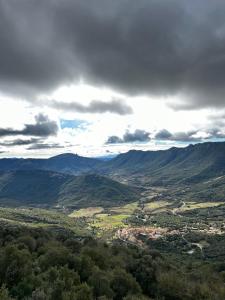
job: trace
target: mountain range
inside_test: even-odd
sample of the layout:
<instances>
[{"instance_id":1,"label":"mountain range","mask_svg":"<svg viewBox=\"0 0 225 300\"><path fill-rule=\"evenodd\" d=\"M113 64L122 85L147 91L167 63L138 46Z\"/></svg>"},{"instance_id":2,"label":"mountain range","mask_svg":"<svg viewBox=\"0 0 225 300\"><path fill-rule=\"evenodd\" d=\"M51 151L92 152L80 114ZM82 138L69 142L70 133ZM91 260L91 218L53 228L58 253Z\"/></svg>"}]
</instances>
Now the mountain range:
<instances>
[{"instance_id":1,"label":"mountain range","mask_svg":"<svg viewBox=\"0 0 225 300\"><path fill-rule=\"evenodd\" d=\"M0 203L4 204L21 205L57 205L75 207L98 206L110 206L133 201L140 197L140 190L136 187L118 182L122 178L131 185L134 178L139 185L141 179L148 186L174 187L187 186L190 194L195 198L197 193L200 198L208 197L211 198L216 197L221 201L225 195L225 142L212 142L192 145L182 148L171 148L167 150L153 151L140 151L132 150L126 153L120 154L110 160L103 161L99 159L83 157L73 154L63 154L46 159L29 159L5 158L0 160Z\"/></svg>"},{"instance_id":2,"label":"mountain range","mask_svg":"<svg viewBox=\"0 0 225 300\"><path fill-rule=\"evenodd\" d=\"M100 168L105 171L103 172L110 173L116 172L122 174L143 175L147 177L149 181L153 184L161 185L177 183L198 183L211 178L225 175L225 142L210 142L206 143L202 143L188 146L184 148L178 148L174 147L167 150L153 151L140 151L132 150L126 153L118 155L117 157L113 159Z\"/></svg>"},{"instance_id":3,"label":"mountain range","mask_svg":"<svg viewBox=\"0 0 225 300\"><path fill-rule=\"evenodd\" d=\"M0 171L27 170L43 170L59 172L64 173L74 174L79 174L85 172L89 172L95 170L96 166L101 164L101 160L97 159L79 156L76 154L64 153L66 154L62 154L46 159L36 159L30 158L26 159L20 158L6 158L0 159Z\"/></svg>"}]
</instances>

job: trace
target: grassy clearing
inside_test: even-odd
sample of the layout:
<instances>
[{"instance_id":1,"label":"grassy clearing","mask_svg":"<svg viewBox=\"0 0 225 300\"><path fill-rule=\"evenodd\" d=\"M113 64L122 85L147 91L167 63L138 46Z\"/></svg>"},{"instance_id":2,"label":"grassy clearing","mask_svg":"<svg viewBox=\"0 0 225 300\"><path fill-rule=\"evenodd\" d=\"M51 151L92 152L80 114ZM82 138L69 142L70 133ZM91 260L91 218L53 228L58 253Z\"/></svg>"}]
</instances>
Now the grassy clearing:
<instances>
[{"instance_id":1,"label":"grassy clearing","mask_svg":"<svg viewBox=\"0 0 225 300\"><path fill-rule=\"evenodd\" d=\"M90 228L94 231L96 235L102 238L103 237L107 239L111 239L117 229L127 227L126 221L138 208L138 202L134 202L132 203L118 207L109 208L100 212L95 213L91 218L87 219Z\"/></svg>"},{"instance_id":2,"label":"grassy clearing","mask_svg":"<svg viewBox=\"0 0 225 300\"><path fill-rule=\"evenodd\" d=\"M13 223L16 225L24 225L30 227L47 227L64 228L72 231L79 235L87 234L87 229L79 222L74 219L70 218L66 215L62 213L53 210L49 210L34 208L25 209L21 208L0 208L0 221L3 221Z\"/></svg>"},{"instance_id":3,"label":"grassy clearing","mask_svg":"<svg viewBox=\"0 0 225 300\"><path fill-rule=\"evenodd\" d=\"M100 207L91 207L87 208L76 210L69 215L69 217L74 218L79 218L83 217L90 218L94 216L95 214L99 214L99 213L103 212L104 208Z\"/></svg>"},{"instance_id":4,"label":"grassy clearing","mask_svg":"<svg viewBox=\"0 0 225 300\"><path fill-rule=\"evenodd\" d=\"M127 224L125 224L125 220L131 216L138 208L138 202L134 202L120 207L114 207L107 212L109 213L104 213L96 214L92 225L96 228L104 230L111 230L127 226Z\"/></svg>"},{"instance_id":5,"label":"grassy clearing","mask_svg":"<svg viewBox=\"0 0 225 300\"><path fill-rule=\"evenodd\" d=\"M109 230L127 226L124 222L130 215L128 214L118 214L114 215L106 214L99 214L97 215L96 215L95 219L92 225L93 226L100 229L105 230Z\"/></svg>"},{"instance_id":6,"label":"grassy clearing","mask_svg":"<svg viewBox=\"0 0 225 300\"><path fill-rule=\"evenodd\" d=\"M111 209L109 210L114 213L125 214L130 214L134 213L135 210L138 209L138 202L134 202L120 207L115 207Z\"/></svg>"},{"instance_id":7,"label":"grassy clearing","mask_svg":"<svg viewBox=\"0 0 225 300\"><path fill-rule=\"evenodd\" d=\"M180 208L179 211L185 211L197 209L201 209L213 207L216 207L223 204L222 202L205 202L201 203L195 202L185 202L185 205Z\"/></svg>"},{"instance_id":8,"label":"grassy clearing","mask_svg":"<svg viewBox=\"0 0 225 300\"><path fill-rule=\"evenodd\" d=\"M160 209L160 212L164 211L169 208L167 207L172 204L171 203L166 201L152 201L154 202L145 203L144 210L149 211L157 211L158 213Z\"/></svg>"}]
</instances>

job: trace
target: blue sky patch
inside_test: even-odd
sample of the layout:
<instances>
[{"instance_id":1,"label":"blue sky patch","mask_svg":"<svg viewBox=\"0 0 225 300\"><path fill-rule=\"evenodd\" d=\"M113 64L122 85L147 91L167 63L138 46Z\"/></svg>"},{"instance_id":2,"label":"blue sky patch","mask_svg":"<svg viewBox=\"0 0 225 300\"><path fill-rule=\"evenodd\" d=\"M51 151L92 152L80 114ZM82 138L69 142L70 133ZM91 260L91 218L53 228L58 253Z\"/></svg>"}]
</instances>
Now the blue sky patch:
<instances>
[{"instance_id":1,"label":"blue sky patch","mask_svg":"<svg viewBox=\"0 0 225 300\"><path fill-rule=\"evenodd\" d=\"M89 124L87 121L76 119L72 120L60 119L60 125L61 129L68 128L74 129L79 128L81 129L85 127L85 126Z\"/></svg>"}]
</instances>

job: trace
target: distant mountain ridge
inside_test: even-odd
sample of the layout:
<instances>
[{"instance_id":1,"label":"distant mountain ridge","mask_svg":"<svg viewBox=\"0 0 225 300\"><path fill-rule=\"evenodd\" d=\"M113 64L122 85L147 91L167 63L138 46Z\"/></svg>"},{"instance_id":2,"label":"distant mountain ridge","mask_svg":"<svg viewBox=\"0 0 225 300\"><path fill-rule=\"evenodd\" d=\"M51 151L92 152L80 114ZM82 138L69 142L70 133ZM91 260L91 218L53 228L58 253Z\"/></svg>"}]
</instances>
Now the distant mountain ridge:
<instances>
[{"instance_id":1,"label":"distant mountain ridge","mask_svg":"<svg viewBox=\"0 0 225 300\"><path fill-rule=\"evenodd\" d=\"M151 151L144 151L132 150L126 153L118 155L118 156L110 161L102 167L102 170L107 173L111 173L116 172L120 174L131 174L129 175L141 174L149 177L151 182L157 184L162 184L182 182L187 183L196 183L211 178L225 175L225 142L211 142L199 144L191 145L184 148L178 148L174 147L167 150Z\"/></svg>"},{"instance_id":2,"label":"distant mountain ridge","mask_svg":"<svg viewBox=\"0 0 225 300\"><path fill-rule=\"evenodd\" d=\"M43 170L74 175L78 175L92 173L109 176L117 174L125 176L144 176L148 177L150 183L160 185L182 183L198 183L204 180L225 175L225 142L207 142L188 146L184 148L178 148L174 147L167 150L149 151L131 150L126 153L120 154L108 161L104 161L94 158L83 157L75 154L67 153L55 156L48 159L0 159L0 171L33 170Z\"/></svg>"},{"instance_id":3,"label":"distant mountain ridge","mask_svg":"<svg viewBox=\"0 0 225 300\"><path fill-rule=\"evenodd\" d=\"M100 160L93 158L83 157L76 154L66 153L52 157L48 159L40 159L30 158L26 159L18 158L6 158L0 159L0 171L31 170L45 170L57 172L67 173L74 174L78 174L82 172L89 172L95 170L96 166L102 163Z\"/></svg>"}]
</instances>

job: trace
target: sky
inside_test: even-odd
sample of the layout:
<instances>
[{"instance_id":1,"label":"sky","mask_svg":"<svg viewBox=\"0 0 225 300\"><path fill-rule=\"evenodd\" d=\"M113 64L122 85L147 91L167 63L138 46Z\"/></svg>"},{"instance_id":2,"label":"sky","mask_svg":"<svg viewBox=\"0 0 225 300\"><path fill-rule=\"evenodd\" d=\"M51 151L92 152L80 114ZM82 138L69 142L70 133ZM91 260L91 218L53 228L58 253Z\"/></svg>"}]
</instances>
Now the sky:
<instances>
[{"instance_id":1,"label":"sky","mask_svg":"<svg viewBox=\"0 0 225 300\"><path fill-rule=\"evenodd\" d=\"M128 151L132 149L151 150L166 149L174 146L183 147L189 144L210 141L225 141L225 2L220 0L94 0L0 0L0 157L47 157L66 152L92 157L116 154Z\"/></svg>"}]
</instances>

